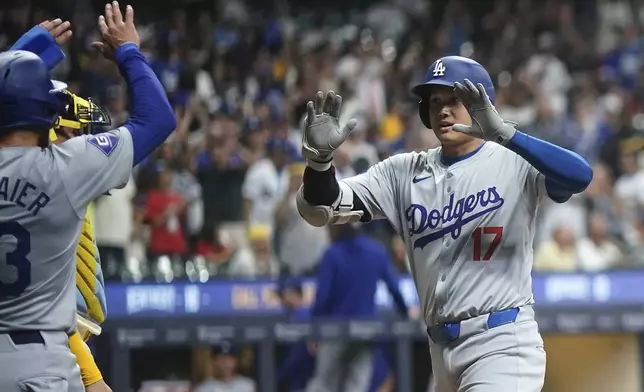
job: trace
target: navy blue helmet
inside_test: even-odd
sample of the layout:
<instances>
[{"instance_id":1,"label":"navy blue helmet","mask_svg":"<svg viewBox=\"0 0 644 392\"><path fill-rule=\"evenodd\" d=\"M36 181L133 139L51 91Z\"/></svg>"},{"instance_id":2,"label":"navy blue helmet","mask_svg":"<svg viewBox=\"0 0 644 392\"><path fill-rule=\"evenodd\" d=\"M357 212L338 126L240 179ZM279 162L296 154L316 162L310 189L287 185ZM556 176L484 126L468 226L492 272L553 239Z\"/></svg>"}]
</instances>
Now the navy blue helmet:
<instances>
[{"instance_id":1,"label":"navy blue helmet","mask_svg":"<svg viewBox=\"0 0 644 392\"><path fill-rule=\"evenodd\" d=\"M59 82L54 83L51 79L46 65L37 55L27 51L18 50L0 53L0 134L13 130L20 129L29 130L46 134L56 122L63 109L59 94L67 86Z\"/></svg>"},{"instance_id":2,"label":"navy blue helmet","mask_svg":"<svg viewBox=\"0 0 644 392\"><path fill-rule=\"evenodd\" d=\"M434 86L442 86L453 87L455 81L463 84L465 79L469 79L472 83L476 84L481 83L484 87L493 104L496 96L492 80L486 69L479 63L469 58L458 56L448 56L436 60L429 68L422 82L412 88L411 92L421 99L419 103L419 114L423 123L427 128L431 129L429 118L429 98L431 90Z\"/></svg>"}]
</instances>

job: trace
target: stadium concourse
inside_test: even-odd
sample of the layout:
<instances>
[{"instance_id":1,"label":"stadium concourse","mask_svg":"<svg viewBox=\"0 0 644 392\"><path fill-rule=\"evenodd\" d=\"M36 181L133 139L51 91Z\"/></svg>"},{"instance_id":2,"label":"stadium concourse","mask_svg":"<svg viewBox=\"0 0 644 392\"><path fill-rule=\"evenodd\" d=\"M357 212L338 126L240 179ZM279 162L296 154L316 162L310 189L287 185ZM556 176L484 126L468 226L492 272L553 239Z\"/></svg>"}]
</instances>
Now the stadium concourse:
<instances>
[{"instance_id":1,"label":"stadium concourse","mask_svg":"<svg viewBox=\"0 0 644 392\"><path fill-rule=\"evenodd\" d=\"M334 157L338 177L349 177L398 152L429 150L438 144L433 134L422 126L409 88L418 82L433 59L452 53L476 59L490 71L496 85L496 107L503 118L517 122L522 131L576 151L594 166L594 179L588 190L564 204L546 203L539 212L534 250L535 300L544 305L540 325L545 332L589 332L581 335L547 337L548 365L545 392L641 391L641 361L637 340L644 325L639 312L622 313L620 307L640 307L644 296L636 294L644 283L644 125L644 2L615 0L430 1L426 0L342 1L334 10L294 0L277 2L223 1L137 2L137 20L143 51L166 88L179 122L174 135L154 156L139 165L127 186L95 201L95 231L107 284L108 317L105 338L94 343L106 363L106 377L113 386L118 362L111 353L112 329L141 317L192 317L207 312L210 324L233 325L232 317L245 316L269 329L283 306L269 282L302 277L303 304L312 303L317 262L331 241L327 229L311 227L300 218L294 200L304 166L300 156L301 123L308 102L318 90L333 89L344 97L342 121L357 117L359 126ZM95 21L103 3L58 1L3 2L0 8L0 44L6 48L32 25L51 16L69 17L76 31L63 62L53 75L81 96L90 96L108 110L116 127L129 117L126 86L115 67L91 51ZM187 380L164 385L164 391L179 391L235 367L264 391L273 391L261 382L276 377L259 365L266 354L254 342L225 345L211 336L194 346L215 346L217 350L190 347L166 349L137 348L129 354L128 387L154 390L145 380ZM401 275L402 293L414 304L416 292L407 277L405 247L387 222L374 222L363 229L389 247L392 264ZM429 374L426 339L420 334L409 347L410 383L396 385L424 392ZM387 347L389 369L398 376L400 350ZM581 305L593 305L593 312L576 314ZM276 348L277 364L284 354L283 341ZM146 328L143 321L129 329ZM597 330L616 333L592 335ZM391 304L379 297L384 309Z\"/></svg>"}]
</instances>

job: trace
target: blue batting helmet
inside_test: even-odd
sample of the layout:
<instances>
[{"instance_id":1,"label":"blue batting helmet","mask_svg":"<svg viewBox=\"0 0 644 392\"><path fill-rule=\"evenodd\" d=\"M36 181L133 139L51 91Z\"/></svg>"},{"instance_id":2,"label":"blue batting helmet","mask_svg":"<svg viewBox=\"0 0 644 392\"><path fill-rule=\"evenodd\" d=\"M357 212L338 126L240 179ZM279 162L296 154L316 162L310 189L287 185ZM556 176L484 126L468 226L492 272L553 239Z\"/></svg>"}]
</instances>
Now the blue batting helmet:
<instances>
[{"instance_id":1,"label":"blue batting helmet","mask_svg":"<svg viewBox=\"0 0 644 392\"><path fill-rule=\"evenodd\" d=\"M46 65L37 55L27 51L18 50L0 53L0 133L18 129L29 130L46 134L56 122L63 108L58 94L65 87L64 83L56 83L52 82Z\"/></svg>"},{"instance_id":2,"label":"blue batting helmet","mask_svg":"<svg viewBox=\"0 0 644 392\"><path fill-rule=\"evenodd\" d=\"M463 83L464 79L468 79L475 84L481 83L484 87L492 102L494 103L495 95L494 86L490 75L482 65L471 59L459 56L448 56L436 60L429 68L423 80L423 82L413 87L411 92L421 99L419 106L419 114L423 123L427 128L431 129L431 125L429 119L429 96L433 86L442 86L453 87L455 82Z\"/></svg>"}]
</instances>

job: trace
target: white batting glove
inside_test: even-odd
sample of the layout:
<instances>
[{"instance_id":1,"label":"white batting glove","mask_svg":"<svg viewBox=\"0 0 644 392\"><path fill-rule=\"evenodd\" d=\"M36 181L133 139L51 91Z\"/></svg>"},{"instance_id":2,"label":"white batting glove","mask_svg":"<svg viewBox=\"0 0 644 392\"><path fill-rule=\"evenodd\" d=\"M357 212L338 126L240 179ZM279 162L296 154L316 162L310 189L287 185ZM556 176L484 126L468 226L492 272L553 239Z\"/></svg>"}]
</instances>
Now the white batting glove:
<instances>
[{"instance_id":1,"label":"white batting glove","mask_svg":"<svg viewBox=\"0 0 644 392\"><path fill-rule=\"evenodd\" d=\"M486 92L484 86L480 83L475 86L470 80L464 79L464 85L458 82L454 83L454 93L460 99L470 115L472 122L471 126L460 124L456 124L452 126L453 130L482 139L495 142L504 145L515 135L517 124L508 121L504 121L491 102L489 97Z\"/></svg>"},{"instance_id":2,"label":"white batting glove","mask_svg":"<svg viewBox=\"0 0 644 392\"><path fill-rule=\"evenodd\" d=\"M324 171L330 168L334 152L347 138L356 125L357 121L352 118L344 127L340 127L339 119L342 103L342 97L329 90L325 97L323 92L319 91L316 96L314 101L309 101L307 105L307 117L304 125L302 145L302 156L307 159L308 166L318 171Z\"/></svg>"}]
</instances>

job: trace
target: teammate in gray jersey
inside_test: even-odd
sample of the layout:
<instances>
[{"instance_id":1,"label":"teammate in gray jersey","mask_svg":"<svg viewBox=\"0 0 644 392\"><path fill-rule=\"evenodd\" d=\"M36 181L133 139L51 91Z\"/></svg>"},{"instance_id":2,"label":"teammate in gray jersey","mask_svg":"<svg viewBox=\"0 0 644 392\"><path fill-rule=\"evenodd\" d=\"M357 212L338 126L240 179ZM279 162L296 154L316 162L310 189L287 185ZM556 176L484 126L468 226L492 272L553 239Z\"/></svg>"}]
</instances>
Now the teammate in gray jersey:
<instances>
[{"instance_id":1,"label":"teammate in gray jersey","mask_svg":"<svg viewBox=\"0 0 644 392\"><path fill-rule=\"evenodd\" d=\"M51 82L46 63L34 53L19 50L0 53L0 392L84 391L75 357L68 348L68 335L76 330L75 254L77 241L88 203L113 188L122 187L128 181L132 167L162 143L173 130L176 122L162 87L138 49L139 37L133 23L133 10L129 5L124 18L117 2L107 5L98 25L103 40L94 46L118 65L132 92L132 117L123 127L103 134L81 136L57 146L49 146L49 131L66 108L59 94L64 86ZM51 51L57 49L52 41Z\"/></svg>"},{"instance_id":2,"label":"teammate in gray jersey","mask_svg":"<svg viewBox=\"0 0 644 392\"><path fill-rule=\"evenodd\" d=\"M545 196L560 203L585 189L592 179L592 170L586 161L576 154L518 131L515 124L503 120L494 108L494 86L488 73L480 64L467 58L451 56L439 59L431 65L423 82L411 91L420 98L419 114L425 127L432 129L441 143L441 147L423 152L399 154L377 164L361 175L336 182L332 163L333 153L346 138L355 125L354 119L343 126L337 124L342 98L330 91L325 97L321 91L309 105L302 150L308 164L298 196L298 209L303 218L314 226L386 218L405 241L429 339L433 373L437 392L536 392L542 389L545 375L546 355L534 316L531 280L535 218L538 206Z\"/></svg>"}]
</instances>

